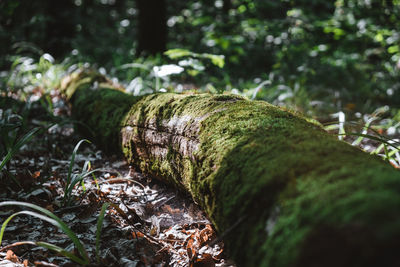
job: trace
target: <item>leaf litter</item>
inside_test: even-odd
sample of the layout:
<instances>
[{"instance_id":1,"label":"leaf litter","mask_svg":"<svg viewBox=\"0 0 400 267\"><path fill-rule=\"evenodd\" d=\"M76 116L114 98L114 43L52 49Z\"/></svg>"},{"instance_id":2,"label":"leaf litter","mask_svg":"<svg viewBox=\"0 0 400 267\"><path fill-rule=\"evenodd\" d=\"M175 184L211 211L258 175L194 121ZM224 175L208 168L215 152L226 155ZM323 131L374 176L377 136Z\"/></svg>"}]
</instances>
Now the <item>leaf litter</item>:
<instances>
[{"instance_id":1,"label":"leaf litter","mask_svg":"<svg viewBox=\"0 0 400 267\"><path fill-rule=\"evenodd\" d=\"M88 176L74 187L72 194L72 203L68 206L62 205L72 150L79 139L71 123L53 124L46 132L35 136L31 142L23 146L17 155L13 157L7 169L8 173L3 175L0 180L0 202L13 200L29 202L45 208L61 218L78 237L85 247L91 260L90 266L235 266L225 255L223 242L216 242L217 235L210 222L197 205L188 197L149 177L137 172L124 161L117 157L105 155L91 144L85 144L76 155L73 174L80 172L88 160L92 169L99 169L92 176ZM0 251L0 266L78 266L74 261L46 249L25 244L21 246L22 241L44 241L71 251L75 250L73 243L60 229L44 221L28 216L16 216L7 226ZM96 264L96 225L102 204L107 202L111 204L106 212L101 232L99 251L100 262ZM0 212L0 223L20 209L14 207L1 207ZM68 114L67 107L57 103L57 114ZM46 121L35 119L34 124L46 125ZM62 101L56 96L56 101Z\"/></svg>"}]
</instances>

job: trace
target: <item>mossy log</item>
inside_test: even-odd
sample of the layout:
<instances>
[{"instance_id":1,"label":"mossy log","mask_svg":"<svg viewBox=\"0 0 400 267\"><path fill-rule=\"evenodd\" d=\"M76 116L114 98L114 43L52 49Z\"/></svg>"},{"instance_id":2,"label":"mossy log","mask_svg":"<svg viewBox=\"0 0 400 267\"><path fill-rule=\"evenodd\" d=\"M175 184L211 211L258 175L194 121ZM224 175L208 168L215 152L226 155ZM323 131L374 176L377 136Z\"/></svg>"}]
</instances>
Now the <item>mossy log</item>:
<instances>
[{"instance_id":1,"label":"mossy log","mask_svg":"<svg viewBox=\"0 0 400 267\"><path fill-rule=\"evenodd\" d=\"M108 151L122 151L128 161L140 170L189 193L204 210L222 235L230 254L239 266L300 267L325 266L400 266L400 172L379 158L368 154L339 140L326 132L319 125L291 112L260 101L250 101L238 96L201 94L187 95L168 93L134 97L112 88L109 82L94 82L103 77L86 75L84 83L68 82L63 85L70 93L73 114L91 130L86 132Z\"/></svg>"}]
</instances>

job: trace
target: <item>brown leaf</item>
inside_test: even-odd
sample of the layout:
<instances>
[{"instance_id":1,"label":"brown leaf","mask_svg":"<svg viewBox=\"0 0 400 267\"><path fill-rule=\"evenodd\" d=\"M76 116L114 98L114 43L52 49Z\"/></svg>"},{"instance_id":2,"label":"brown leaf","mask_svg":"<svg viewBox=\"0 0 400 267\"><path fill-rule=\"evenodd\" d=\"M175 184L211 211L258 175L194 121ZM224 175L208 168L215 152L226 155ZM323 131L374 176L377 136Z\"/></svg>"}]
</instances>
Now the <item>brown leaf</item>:
<instances>
[{"instance_id":1,"label":"brown leaf","mask_svg":"<svg viewBox=\"0 0 400 267\"><path fill-rule=\"evenodd\" d=\"M215 263L211 255L209 254L203 254L201 258L196 259L196 260L193 265L193 267L215 267Z\"/></svg>"},{"instance_id":2,"label":"brown leaf","mask_svg":"<svg viewBox=\"0 0 400 267\"><path fill-rule=\"evenodd\" d=\"M194 247L194 239L192 238L191 237L188 241L186 248L189 259L192 260L196 255L196 251Z\"/></svg>"},{"instance_id":3,"label":"brown leaf","mask_svg":"<svg viewBox=\"0 0 400 267\"><path fill-rule=\"evenodd\" d=\"M32 178L36 179L40 177L41 173L40 171L37 171L32 174Z\"/></svg>"},{"instance_id":4,"label":"brown leaf","mask_svg":"<svg viewBox=\"0 0 400 267\"><path fill-rule=\"evenodd\" d=\"M172 206L165 204L162 208L163 210L171 214L173 214L180 213L180 209L174 209L170 207Z\"/></svg>"},{"instance_id":5,"label":"brown leaf","mask_svg":"<svg viewBox=\"0 0 400 267\"><path fill-rule=\"evenodd\" d=\"M207 224L205 228L204 229L200 231L199 237L198 241L199 239L200 246L201 246L209 240L213 238L215 234L211 226L212 225Z\"/></svg>"},{"instance_id":6,"label":"brown leaf","mask_svg":"<svg viewBox=\"0 0 400 267\"><path fill-rule=\"evenodd\" d=\"M156 227L152 227L150 231L150 235L152 236L156 236L158 231L158 228Z\"/></svg>"},{"instance_id":7,"label":"brown leaf","mask_svg":"<svg viewBox=\"0 0 400 267\"><path fill-rule=\"evenodd\" d=\"M18 258L14 253L12 250L8 250L6 253L6 255L5 259L15 263L19 263L19 259Z\"/></svg>"},{"instance_id":8,"label":"brown leaf","mask_svg":"<svg viewBox=\"0 0 400 267\"><path fill-rule=\"evenodd\" d=\"M132 232L132 234L133 238L138 239L139 238L143 238L144 236L144 234L140 232L136 231Z\"/></svg>"},{"instance_id":9,"label":"brown leaf","mask_svg":"<svg viewBox=\"0 0 400 267\"><path fill-rule=\"evenodd\" d=\"M219 261L222 257L223 249L221 249L218 253L214 254L213 258L215 261Z\"/></svg>"}]
</instances>

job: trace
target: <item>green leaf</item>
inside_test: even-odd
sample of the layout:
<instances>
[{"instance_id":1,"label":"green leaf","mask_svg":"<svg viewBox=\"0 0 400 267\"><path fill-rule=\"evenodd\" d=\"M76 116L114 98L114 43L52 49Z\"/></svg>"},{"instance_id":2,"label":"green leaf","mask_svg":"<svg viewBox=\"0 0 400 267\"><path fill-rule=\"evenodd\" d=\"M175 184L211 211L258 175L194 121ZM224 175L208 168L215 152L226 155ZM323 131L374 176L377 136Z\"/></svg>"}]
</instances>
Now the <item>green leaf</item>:
<instances>
[{"instance_id":1,"label":"green leaf","mask_svg":"<svg viewBox=\"0 0 400 267\"><path fill-rule=\"evenodd\" d=\"M36 241L38 242L33 242L38 246L40 246L54 251L74 261L79 264L84 265L90 264L89 263L89 262L78 257L72 253L56 245L41 241Z\"/></svg>"},{"instance_id":2,"label":"green leaf","mask_svg":"<svg viewBox=\"0 0 400 267\"><path fill-rule=\"evenodd\" d=\"M39 246L48 249L52 250L72 260L81 265L87 265L88 263L83 260L72 253L62 248L52 244L46 242L38 241L37 242L31 241L19 241L2 248L1 250L3 250L6 248L18 246L23 245L28 245Z\"/></svg>"},{"instance_id":3,"label":"green leaf","mask_svg":"<svg viewBox=\"0 0 400 267\"><path fill-rule=\"evenodd\" d=\"M375 40L378 42L382 42L384 39L383 35L381 34L383 33L377 33L375 36Z\"/></svg>"},{"instance_id":4,"label":"green leaf","mask_svg":"<svg viewBox=\"0 0 400 267\"><path fill-rule=\"evenodd\" d=\"M72 153L69 167L68 172L66 186L66 190L69 185L71 181L72 168L73 168L75 161L75 157L80 145L84 142L91 143L90 141L86 139L83 139L79 141L75 147Z\"/></svg>"},{"instance_id":5,"label":"green leaf","mask_svg":"<svg viewBox=\"0 0 400 267\"><path fill-rule=\"evenodd\" d=\"M20 139L19 140L10 150L2 161L0 165L0 172L2 169L6 164L19 150L22 146L31 140L33 136L37 133L40 128L38 126L30 131Z\"/></svg>"},{"instance_id":6,"label":"green leaf","mask_svg":"<svg viewBox=\"0 0 400 267\"><path fill-rule=\"evenodd\" d=\"M212 63L220 68L223 68L225 63L224 57L225 56L221 55L205 54L204 55L212 61Z\"/></svg>"},{"instance_id":7,"label":"green leaf","mask_svg":"<svg viewBox=\"0 0 400 267\"><path fill-rule=\"evenodd\" d=\"M221 68L223 68L223 67L225 63L224 56L222 55L217 55L205 53L201 54L192 52L188 50L184 49L178 49L171 49L163 53L169 57L169 58L174 59L190 56L190 57L201 58L206 58L211 60L212 64L213 64Z\"/></svg>"},{"instance_id":8,"label":"green leaf","mask_svg":"<svg viewBox=\"0 0 400 267\"><path fill-rule=\"evenodd\" d=\"M387 50L388 52L392 54L400 52L399 51L399 46L397 45L392 45L394 46L390 46Z\"/></svg>"},{"instance_id":9,"label":"green leaf","mask_svg":"<svg viewBox=\"0 0 400 267\"><path fill-rule=\"evenodd\" d=\"M395 148L393 149L398 149L398 147L393 144L392 144L383 138L377 137L372 135L359 133L346 133L344 134L338 134L341 135L350 135L354 136L363 137L376 141L381 142L385 147L385 145L388 146Z\"/></svg>"},{"instance_id":10,"label":"green leaf","mask_svg":"<svg viewBox=\"0 0 400 267\"><path fill-rule=\"evenodd\" d=\"M126 69L130 68L134 69L137 68L135 69L140 69L148 71L151 71L151 68L148 66L144 64L136 63L131 63L129 64L125 64L118 67L116 68L119 69Z\"/></svg>"},{"instance_id":11,"label":"green leaf","mask_svg":"<svg viewBox=\"0 0 400 267\"><path fill-rule=\"evenodd\" d=\"M80 182L86 177L90 175L99 170L100 169L96 169L88 172L84 172L79 175L73 175L73 177L68 185L64 194L65 202L67 205L69 204L73 188L74 188L76 184Z\"/></svg>"},{"instance_id":12,"label":"green leaf","mask_svg":"<svg viewBox=\"0 0 400 267\"><path fill-rule=\"evenodd\" d=\"M5 228L10 220L14 217L20 214L24 214L36 217L52 224L61 229L71 240L75 245L77 249L82 257L84 261L87 265L89 262L89 258L86 250L78 238L72 230L58 217L48 210L36 205L29 203L25 202L13 201L5 201L0 203L0 207L5 206L19 206L31 208L44 214L44 215L35 212L27 211L22 211L15 213L7 218L3 224L0 233L0 242L3 235Z\"/></svg>"},{"instance_id":13,"label":"green leaf","mask_svg":"<svg viewBox=\"0 0 400 267\"><path fill-rule=\"evenodd\" d=\"M99 250L100 248L100 237L103 224L104 216L105 218L105 213L107 209L110 205L110 203L107 203L107 202L103 204L101 209L97 223L96 240L96 257L98 265L100 262Z\"/></svg>"},{"instance_id":14,"label":"green leaf","mask_svg":"<svg viewBox=\"0 0 400 267\"><path fill-rule=\"evenodd\" d=\"M194 52L193 54L191 51L184 49L177 48L175 49L171 49L164 52L164 55L168 56L169 58L174 59L181 58L187 56L193 56Z\"/></svg>"}]
</instances>

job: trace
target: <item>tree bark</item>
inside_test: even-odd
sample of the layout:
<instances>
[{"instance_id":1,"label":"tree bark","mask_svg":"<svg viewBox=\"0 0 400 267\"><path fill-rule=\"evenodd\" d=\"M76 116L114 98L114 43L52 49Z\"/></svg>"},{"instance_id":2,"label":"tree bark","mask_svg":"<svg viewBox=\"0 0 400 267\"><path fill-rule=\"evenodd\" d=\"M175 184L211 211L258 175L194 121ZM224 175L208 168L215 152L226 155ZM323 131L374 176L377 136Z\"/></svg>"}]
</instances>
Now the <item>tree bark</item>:
<instances>
[{"instance_id":1,"label":"tree bark","mask_svg":"<svg viewBox=\"0 0 400 267\"><path fill-rule=\"evenodd\" d=\"M400 245L400 173L387 163L341 141L324 131L319 125L291 112L260 101L250 101L236 95L208 95L155 94L139 97L128 96L119 90L114 90L108 81L98 75L80 74L63 84L71 100L73 114L93 131L89 137L108 150L122 151L128 161L142 171L189 193L208 215L223 238L230 254L239 266L271 266L275 267L304 266L398 266L400 259L398 252ZM98 89L90 90L97 79Z\"/></svg>"},{"instance_id":2,"label":"tree bark","mask_svg":"<svg viewBox=\"0 0 400 267\"><path fill-rule=\"evenodd\" d=\"M166 13L166 5L165 0L136 0L137 5L139 12L138 19L139 31L138 50L138 54L143 52L148 53L153 55L164 52L166 48L167 36Z\"/></svg>"},{"instance_id":3,"label":"tree bark","mask_svg":"<svg viewBox=\"0 0 400 267\"><path fill-rule=\"evenodd\" d=\"M229 11L231 10L232 6L231 0L223 0L223 9L224 15L229 16Z\"/></svg>"},{"instance_id":4,"label":"tree bark","mask_svg":"<svg viewBox=\"0 0 400 267\"><path fill-rule=\"evenodd\" d=\"M45 18L47 19L45 40L42 40L42 48L56 58L60 58L66 54L72 49L72 45L71 40L76 34L76 26L71 18L73 18L77 11L77 8L72 0L66 0L60 1L48 0L44 1L45 5Z\"/></svg>"}]
</instances>

